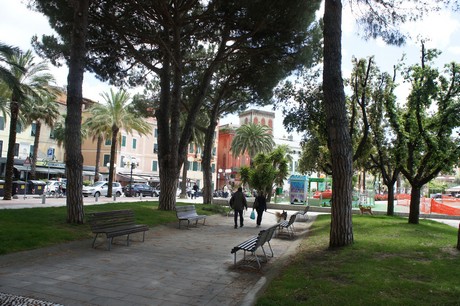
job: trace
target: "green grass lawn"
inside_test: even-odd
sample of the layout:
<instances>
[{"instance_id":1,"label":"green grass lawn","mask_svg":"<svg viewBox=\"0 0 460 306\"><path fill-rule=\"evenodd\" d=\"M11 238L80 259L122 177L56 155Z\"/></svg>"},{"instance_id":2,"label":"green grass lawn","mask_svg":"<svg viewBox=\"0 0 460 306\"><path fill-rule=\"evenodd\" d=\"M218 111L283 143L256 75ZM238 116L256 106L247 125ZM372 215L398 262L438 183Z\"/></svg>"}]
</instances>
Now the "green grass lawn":
<instances>
[{"instance_id":1,"label":"green grass lawn","mask_svg":"<svg viewBox=\"0 0 460 306\"><path fill-rule=\"evenodd\" d=\"M381 216L364 216L354 215L353 220L354 244L349 247L331 250L328 248L330 215L321 215L314 223L308 236L303 242L295 258L286 265L283 273L276 278L258 300L257 305L460 305L460 252L456 248L458 229L429 220L421 220L419 225L409 225L406 219Z\"/></svg>"},{"instance_id":2,"label":"green grass lawn","mask_svg":"<svg viewBox=\"0 0 460 306\"><path fill-rule=\"evenodd\" d=\"M66 222L67 212L67 207L50 207L46 208L10 209L0 209L0 254L4 254L33 249L71 241L92 238L93 235L88 224L78 225L69 224ZM158 210L158 201L146 202L142 202L114 203L86 206L84 206L85 215L93 212L126 209L130 209L134 210L137 223L153 226L166 223L177 222L175 211L164 211ZM212 205L196 205L197 212L200 214L210 214L215 213L210 207Z\"/></svg>"}]
</instances>

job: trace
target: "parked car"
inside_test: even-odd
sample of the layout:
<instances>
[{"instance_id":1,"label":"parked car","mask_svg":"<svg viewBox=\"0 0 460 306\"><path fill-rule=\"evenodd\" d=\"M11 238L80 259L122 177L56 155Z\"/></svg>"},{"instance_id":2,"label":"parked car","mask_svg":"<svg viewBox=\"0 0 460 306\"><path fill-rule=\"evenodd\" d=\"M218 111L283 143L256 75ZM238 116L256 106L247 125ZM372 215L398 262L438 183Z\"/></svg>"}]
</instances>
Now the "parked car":
<instances>
[{"instance_id":1,"label":"parked car","mask_svg":"<svg viewBox=\"0 0 460 306\"><path fill-rule=\"evenodd\" d=\"M154 194L155 197L159 197L160 193L160 187L159 185L153 188L155 189L153 190Z\"/></svg>"},{"instance_id":2,"label":"parked car","mask_svg":"<svg viewBox=\"0 0 460 306\"><path fill-rule=\"evenodd\" d=\"M149 196L154 197L152 196L157 196L155 191L154 188L147 184L135 183L136 184L132 184L132 189L130 183L126 186L125 186L124 192L126 196L133 196L137 197L141 195L142 193L142 196Z\"/></svg>"},{"instance_id":3,"label":"parked car","mask_svg":"<svg viewBox=\"0 0 460 306\"><path fill-rule=\"evenodd\" d=\"M83 188L82 192L84 197L92 196L96 197L103 196L107 196L108 188L108 182L106 181L98 181L92 185L83 187ZM113 182L112 185L112 195L116 195L118 197L122 195L123 194L123 190L121 184L117 182Z\"/></svg>"},{"instance_id":4,"label":"parked car","mask_svg":"<svg viewBox=\"0 0 460 306\"><path fill-rule=\"evenodd\" d=\"M48 180L44 188L44 193L49 195L53 195L54 196L57 192L58 194L59 187L61 183L59 181L53 180Z\"/></svg>"}]
</instances>

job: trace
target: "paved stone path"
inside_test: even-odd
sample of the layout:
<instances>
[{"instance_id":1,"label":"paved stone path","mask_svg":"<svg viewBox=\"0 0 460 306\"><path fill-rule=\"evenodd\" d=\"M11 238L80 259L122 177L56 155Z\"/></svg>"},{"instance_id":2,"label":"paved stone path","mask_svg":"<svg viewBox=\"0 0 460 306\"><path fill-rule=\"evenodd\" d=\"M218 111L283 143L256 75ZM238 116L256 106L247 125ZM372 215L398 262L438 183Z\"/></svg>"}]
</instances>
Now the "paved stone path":
<instances>
[{"instance_id":1,"label":"paved stone path","mask_svg":"<svg viewBox=\"0 0 460 306\"><path fill-rule=\"evenodd\" d=\"M0 292L33 298L69 306L76 305L251 305L257 293L277 271L285 259L294 252L314 218L313 213L309 222L295 223L298 236L294 239L273 238L272 245L275 256L265 263L260 271L249 268L235 268L233 264L233 256L230 252L234 246L254 235L260 230L276 223L274 214L265 213L261 228L256 228L254 221L249 219L249 213L246 213L245 227L233 229L233 218L219 215L208 217L204 226L178 229L178 223L151 228L147 233L145 242L134 242L128 247L122 237L115 241L111 251L106 251L106 244L95 249L91 249L91 240L79 241L36 250L0 256ZM242 254L237 254L237 260L242 259ZM141 235L132 239L141 239Z\"/></svg>"}]
</instances>

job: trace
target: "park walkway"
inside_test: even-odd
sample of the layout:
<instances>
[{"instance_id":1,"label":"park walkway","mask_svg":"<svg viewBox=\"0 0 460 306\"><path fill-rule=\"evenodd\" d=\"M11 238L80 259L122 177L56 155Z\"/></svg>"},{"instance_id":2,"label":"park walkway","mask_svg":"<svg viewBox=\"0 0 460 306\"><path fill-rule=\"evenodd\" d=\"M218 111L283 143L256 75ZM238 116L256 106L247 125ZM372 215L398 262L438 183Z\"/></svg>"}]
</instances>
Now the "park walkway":
<instances>
[{"instance_id":1,"label":"park walkway","mask_svg":"<svg viewBox=\"0 0 460 306\"><path fill-rule=\"evenodd\" d=\"M298 236L292 240L275 238L271 241L275 256L265 263L260 271L248 268L234 268L233 263L233 255L229 252L236 245L259 232L260 228L255 228L255 222L249 219L249 213L246 213L244 228L233 229L233 217L215 215L208 217L204 226L179 229L177 222L152 228L147 232L145 242L132 242L128 248L122 236L112 247L111 251L105 250L105 245L95 249L91 248L91 240L80 241L29 251L0 256L0 292L49 302L62 305L218 305L250 305L255 301L255 297L271 277L277 274L285 259L292 255L314 219L314 212L309 222L295 223ZM276 223L274 214L265 213L262 225L262 229ZM242 254L238 254L236 258L241 259Z\"/></svg>"}]
</instances>

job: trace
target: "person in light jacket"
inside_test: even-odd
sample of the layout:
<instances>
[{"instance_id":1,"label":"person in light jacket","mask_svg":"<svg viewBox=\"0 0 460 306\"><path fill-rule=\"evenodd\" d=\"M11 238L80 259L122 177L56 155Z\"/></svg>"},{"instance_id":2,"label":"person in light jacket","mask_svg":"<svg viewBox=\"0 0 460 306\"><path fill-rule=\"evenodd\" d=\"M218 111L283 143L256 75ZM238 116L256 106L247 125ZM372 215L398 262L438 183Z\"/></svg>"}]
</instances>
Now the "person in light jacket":
<instances>
[{"instance_id":1,"label":"person in light jacket","mask_svg":"<svg viewBox=\"0 0 460 306\"><path fill-rule=\"evenodd\" d=\"M247 211L247 203L246 198L242 191L242 187L239 187L237 192L235 192L232 196L230 200L230 206L234 211L234 228L236 229L238 226L238 214L239 216L240 227L243 227L244 223L243 212L244 207Z\"/></svg>"}]
</instances>

